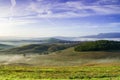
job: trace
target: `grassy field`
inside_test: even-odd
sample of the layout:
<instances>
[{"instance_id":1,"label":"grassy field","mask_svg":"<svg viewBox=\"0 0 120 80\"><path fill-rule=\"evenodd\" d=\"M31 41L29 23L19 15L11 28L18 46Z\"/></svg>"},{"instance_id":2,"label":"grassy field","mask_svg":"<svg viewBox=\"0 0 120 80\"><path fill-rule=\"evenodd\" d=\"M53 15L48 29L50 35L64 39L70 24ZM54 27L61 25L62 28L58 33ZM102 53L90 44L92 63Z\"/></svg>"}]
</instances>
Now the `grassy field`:
<instances>
[{"instance_id":1,"label":"grassy field","mask_svg":"<svg viewBox=\"0 0 120 80\"><path fill-rule=\"evenodd\" d=\"M14 66L12 65L0 66L0 80L47 80L60 79L58 80L62 79L66 79L68 80L72 79L77 80L75 79L80 80L120 80L120 64L116 63L110 63L108 64L87 64L79 66L67 66L62 67L48 66L40 67L42 66Z\"/></svg>"}]
</instances>

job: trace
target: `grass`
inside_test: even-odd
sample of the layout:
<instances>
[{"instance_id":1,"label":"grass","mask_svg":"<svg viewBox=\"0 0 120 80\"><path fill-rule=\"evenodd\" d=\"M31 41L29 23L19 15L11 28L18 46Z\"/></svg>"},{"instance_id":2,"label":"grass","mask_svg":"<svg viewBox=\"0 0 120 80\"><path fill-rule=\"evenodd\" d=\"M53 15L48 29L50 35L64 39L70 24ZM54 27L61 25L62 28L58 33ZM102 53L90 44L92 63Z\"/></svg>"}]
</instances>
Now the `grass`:
<instances>
[{"instance_id":1,"label":"grass","mask_svg":"<svg viewBox=\"0 0 120 80\"><path fill-rule=\"evenodd\" d=\"M8 65L4 66L0 66L0 80L41 80L45 79L43 80L49 79L47 80L60 79L67 79L67 80L71 79L88 80L120 80L120 64L110 63L112 64L88 64L80 66L67 66L62 67L48 66L41 67L39 66L14 66Z\"/></svg>"}]
</instances>

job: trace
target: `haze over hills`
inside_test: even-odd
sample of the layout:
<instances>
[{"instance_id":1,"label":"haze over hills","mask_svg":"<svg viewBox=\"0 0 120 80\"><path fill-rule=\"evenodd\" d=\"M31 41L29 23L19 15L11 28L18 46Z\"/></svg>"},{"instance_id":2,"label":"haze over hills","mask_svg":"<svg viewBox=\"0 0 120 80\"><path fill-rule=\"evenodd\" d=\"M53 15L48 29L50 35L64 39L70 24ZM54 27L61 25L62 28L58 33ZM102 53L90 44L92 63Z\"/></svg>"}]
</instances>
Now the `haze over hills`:
<instances>
[{"instance_id":1,"label":"haze over hills","mask_svg":"<svg viewBox=\"0 0 120 80\"><path fill-rule=\"evenodd\" d=\"M109 40L120 41L120 33L99 33L101 34L93 35L84 36L76 37L55 37L55 38L63 40L67 40L76 41L88 41L101 40Z\"/></svg>"},{"instance_id":2,"label":"haze over hills","mask_svg":"<svg viewBox=\"0 0 120 80\"><path fill-rule=\"evenodd\" d=\"M63 41L61 42L70 41L88 41L103 40L109 40L120 41L120 33L101 33L97 35L92 35L77 37L67 37L61 36L49 37L45 37L31 38L26 38L22 37L24 38L20 37L22 38L18 37L20 38L16 37L10 37L12 38L8 37L0 37L0 44L16 45L22 45L26 44L24 45L29 44L34 44L49 43L59 42Z\"/></svg>"},{"instance_id":3,"label":"haze over hills","mask_svg":"<svg viewBox=\"0 0 120 80\"><path fill-rule=\"evenodd\" d=\"M95 35L83 36L83 38L120 38L120 33L101 33L97 35Z\"/></svg>"},{"instance_id":4,"label":"haze over hills","mask_svg":"<svg viewBox=\"0 0 120 80\"><path fill-rule=\"evenodd\" d=\"M70 37L58 36L52 37L53 38L64 40L70 40L71 39L72 40L74 38L120 38L120 33L118 33L120 32L116 33L112 32L114 33L100 33L96 35L90 35L77 37L72 36L74 37ZM51 38L51 37L47 37L50 38ZM46 39L48 38L43 38Z\"/></svg>"}]
</instances>

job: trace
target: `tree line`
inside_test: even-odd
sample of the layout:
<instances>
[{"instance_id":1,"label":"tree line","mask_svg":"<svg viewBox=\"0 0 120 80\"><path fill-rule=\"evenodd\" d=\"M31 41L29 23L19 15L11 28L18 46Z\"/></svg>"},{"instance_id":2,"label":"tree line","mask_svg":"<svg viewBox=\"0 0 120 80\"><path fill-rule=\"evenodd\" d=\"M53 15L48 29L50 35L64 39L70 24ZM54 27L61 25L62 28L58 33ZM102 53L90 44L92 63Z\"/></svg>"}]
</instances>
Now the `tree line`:
<instances>
[{"instance_id":1,"label":"tree line","mask_svg":"<svg viewBox=\"0 0 120 80\"><path fill-rule=\"evenodd\" d=\"M120 50L120 42L118 41L112 41L104 40L100 40L98 41L94 41L84 42L79 45L75 47L75 51L98 51L111 50Z\"/></svg>"}]
</instances>

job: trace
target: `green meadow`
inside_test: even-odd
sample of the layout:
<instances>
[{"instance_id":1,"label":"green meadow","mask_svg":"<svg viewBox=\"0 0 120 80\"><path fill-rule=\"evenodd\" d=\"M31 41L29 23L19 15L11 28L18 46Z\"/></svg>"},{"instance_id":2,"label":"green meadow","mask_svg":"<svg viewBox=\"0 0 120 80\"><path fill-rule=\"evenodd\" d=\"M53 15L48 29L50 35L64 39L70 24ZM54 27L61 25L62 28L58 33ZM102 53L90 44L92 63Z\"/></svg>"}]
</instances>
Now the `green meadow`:
<instances>
[{"instance_id":1,"label":"green meadow","mask_svg":"<svg viewBox=\"0 0 120 80\"><path fill-rule=\"evenodd\" d=\"M70 79L79 80L120 80L120 64L110 63L108 64L88 64L80 66L66 66L62 67L50 66L41 66L43 67L39 66L16 66L10 65L4 66L0 66L0 80L56 80L54 79L63 80L72 80Z\"/></svg>"}]
</instances>

